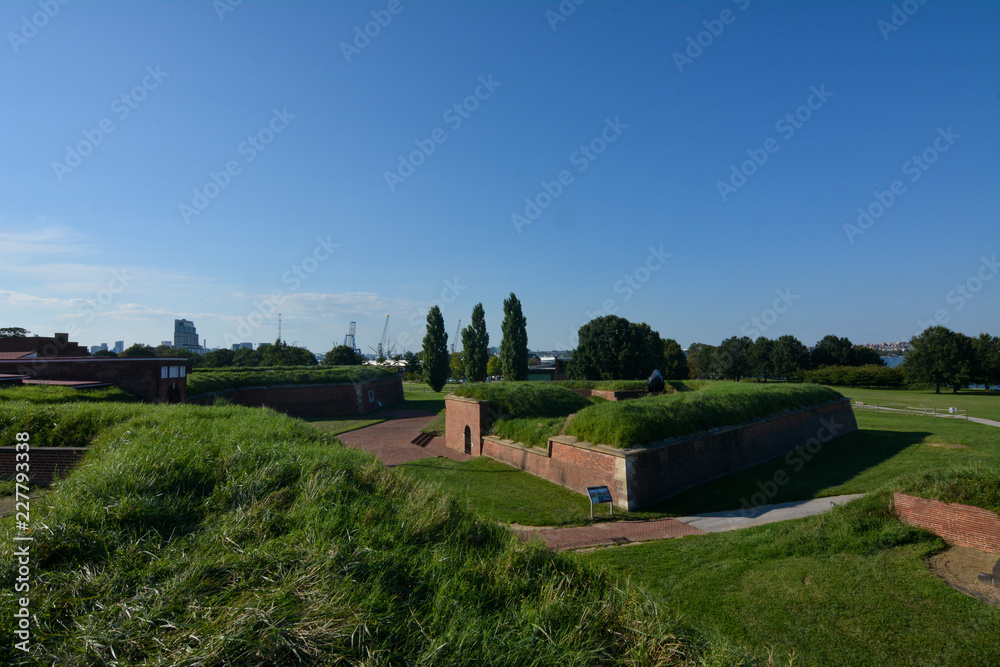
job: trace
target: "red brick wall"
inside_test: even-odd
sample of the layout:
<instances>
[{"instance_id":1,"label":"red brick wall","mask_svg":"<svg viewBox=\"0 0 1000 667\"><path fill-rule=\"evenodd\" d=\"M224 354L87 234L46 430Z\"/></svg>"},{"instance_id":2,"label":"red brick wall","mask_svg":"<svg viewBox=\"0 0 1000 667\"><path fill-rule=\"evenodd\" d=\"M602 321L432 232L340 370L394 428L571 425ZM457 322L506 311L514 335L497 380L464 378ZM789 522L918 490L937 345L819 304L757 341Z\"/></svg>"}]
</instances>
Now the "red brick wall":
<instances>
[{"instance_id":1,"label":"red brick wall","mask_svg":"<svg viewBox=\"0 0 1000 667\"><path fill-rule=\"evenodd\" d=\"M473 444L472 455L486 455L582 493L587 486L608 485L617 506L634 510L658 502L683 490L721 476L783 455L803 460L804 464L832 439L858 429L849 401L845 399L740 426L729 427L665 442L649 448L623 450L580 442L569 436L550 438L548 451L508 445L496 438L480 439L488 430L489 402L449 396L446 400L446 447L464 451L464 428L469 425ZM789 463L789 475L793 474L796 461Z\"/></svg>"},{"instance_id":2,"label":"red brick wall","mask_svg":"<svg viewBox=\"0 0 1000 667\"><path fill-rule=\"evenodd\" d=\"M849 401L844 399L820 406L799 410L772 418L677 439L629 455L629 501L633 509L660 501L689 488L734 471L752 466L785 455L787 464L786 475L792 476L834 438L857 430L857 424ZM804 448L798 454L793 451L800 448Z\"/></svg>"},{"instance_id":3,"label":"red brick wall","mask_svg":"<svg viewBox=\"0 0 1000 667\"><path fill-rule=\"evenodd\" d=\"M56 476L63 477L80 461L88 450L87 448L31 447L28 453L29 479L37 485L48 486ZM0 447L0 479L15 480L16 471L16 447Z\"/></svg>"},{"instance_id":4,"label":"red brick wall","mask_svg":"<svg viewBox=\"0 0 1000 667\"><path fill-rule=\"evenodd\" d=\"M936 534L949 543L990 553L1000 553L1000 516L983 508L916 497L894 492L894 504L896 515L905 523L923 528Z\"/></svg>"},{"instance_id":5,"label":"red brick wall","mask_svg":"<svg viewBox=\"0 0 1000 667\"><path fill-rule=\"evenodd\" d=\"M510 444L490 436L483 439L482 454L563 486L569 489L585 495L587 486L607 485L616 506L627 507L627 488L623 472L625 468L623 456L597 451L586 446L580 447L560 440L571 441L571 438L550 439L547 449L526 447L518 444Z\"/></svg>"},{"instance_id":6,"label":"red brick wall","mask_svg":"<svg viewBox=\"0 0 1000 667\"><path fill-rule=\"evenodd\" d=\"M465 426L470 428L471 449L470 454L474 456L478 456L484 453L481 446L482 438L488 431L490 423L489 414L490 405L488 401L481 401L469 398L450 395L446 397L446 429L445 446L461 453L465 451Z\"/></svg>"},{"instance_id":7,"label":"red brick wall","mask_svg":"<svg viewBox=\"0 0 1000 667\"><path fill-rule=\"evenodd\" d=\"M190 370L189 362L182 358L125 359L117 358L55 358L41 359L0 360L0 374L10 373L26 375L33 379L46 380L94 380L111 383L150 402L170 402L170 387L175 385L180 402L184 402L187 392L186 377L161 379L161 367L185 367L185 376Z\"/></svg>"},{"instance_id":8,"label":"red brick wall","mask_svg":"<svg viewBox=\"0 0 1000 667\"><path fill-rule=\"evenodd\" d=\"M379 401L385 407L404 399L401 377L397 376L358 384L297 385L242 388L202 395L188 399L189 403L205 405L211 404L217 396L237 404L255 407L265 406L295 416L337 416L369 413L379 409ZM373 396L369 398L369 390L373 391Z\"/></svg>"}]
</instances>

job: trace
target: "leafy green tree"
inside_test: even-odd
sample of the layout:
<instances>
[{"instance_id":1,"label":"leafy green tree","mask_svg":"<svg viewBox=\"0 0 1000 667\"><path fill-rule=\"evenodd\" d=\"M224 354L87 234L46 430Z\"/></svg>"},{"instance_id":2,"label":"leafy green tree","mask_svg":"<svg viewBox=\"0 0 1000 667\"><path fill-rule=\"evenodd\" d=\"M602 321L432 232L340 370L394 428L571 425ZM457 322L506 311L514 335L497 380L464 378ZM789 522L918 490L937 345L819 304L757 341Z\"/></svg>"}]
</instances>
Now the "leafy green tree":
<instances>
[{"instance_id":1,"label":"leafy green tree","mask_svg":"<svg viewBox=\"0 0 1000 667\"><path fill-rule=\"evenodd\" d=\"M412 374L415 376L419 376L422 372L420 360L420 355L407 351L403 356L403 361L405 362L407 374Z\"/></svg>"},{"instance_id":2,"label":"leafy green tree","mask_svg":"<svg viewBox=\"0 0 1000 667\"><path fill-rule=\"evenodd\" d=\"M884 366L885 363L878 351L868 347L860 345L853 345L848 365L855 366L865 366L869 365L880 366Z\"/></svg>"},{"instance_id":3,"label":"leafy green tree","mask_svg":"<svg viewBox=\"0 0 1000 667\"><path fill-rule=\"evenodd\" d=\"M687 357L684 353L680 345L676 340L667 338L662 341L663 357L663 364L661 370L662 376L667 380L679 380L688 379L689 375L689 370Z\"/></svg>"},{"instance_id":4,"label":"leafy green tree","mask_svg":"<svg viewBox=\"0 0 1000 667\"><path fill-rule=\"evenodd\" d=\"M427 317L426 333L423 339L423 346L421 356L421 363L427 384L436 392L441 391L448 378L450 360L447 345L447 336L442 315L439 307L435 305L429 311Z\"/></svg>"},{"instance_id":5,"label":"leafy green tree","mask_svg":"<svg viewBox=\"0 0 1000 667\"><path fill-rule=\"evenodd\" d=\"M463 357L465 365L464 374L467 379L474 382L481 382L486 379L489 354L489 337L486 326L484 309L482 303L478 303L473 307L471 323L461 332L463 351Z\"/></svg>"},{"instance_id":6,"label":"leafy green tree","mask_svg":"<svg viewBox=\"0 0 1000 667\"><path fill-rule=\"evenodd\" d=\"M499 356L490 356L490 357L487 363L487 375L491 377L502 376L502 368Z\"/></svg>"},{"instance_id":7,"label":"leafy green tree","mask_svg":"<svg viewBox=\"0 0 1000 667\"><path fill-rule=\"evenodd\" d=\"M233 352L233 366L238 367L257 367L262 365L262 356L260 350L256 349L241 348Z\"/></svg>"},{"instance_id":8,"label":"leafy green tree","mask_svg":"<svg viewBox=\"0 0 1000 667\"><path fill-rule=\"evenodd\" d=\"M262 345L257 350L260 356L260 365L265 366L313 366L318 364L314 354L305 348L291 345L277 339L274 344Z\"/></svg>"},{"instance_id":9,"label":"leafy green tree","mask_svg":"<svg viewBox=\"0 0 1000 667\"><path fill-rule=\"evenodd\" d=\"M171 345L159 345L154 350L155 356L160 357L182 357L188 359L192 359L198 355L187 348L178 348Z\"/></svg>"},{"instance_id":10,"label":"leafy green tree","mask_svg":"<svg viewBox=\"0 0 1000 667\"><path fill-rule=\"evenodd\" d=\"M689 375L692 379L704 379L713 377L712 364L715 352L717 348L708 344L698 343L694 343L688 348L687 360Z\"/></svg>"},{"instance_id":11,"label":"leafy green tree","mask_svg":"<svg viewBox=\"0 0 1000 667\"><path fill-rule=\"evenodd\" d=\"M449 368L450 378L456 380L461 380L466 379L465 363L463 358L465 354L464 350L451 354L449 362Z\"/></svg>"},{"instance_id":12,"label":"leafy green tree","mask_svg":"<svg viewBox=\"0 0 1000 667\"><path fill-rule=\"evenodd\" d=\"M748 351L748 362L749 372L759 379L763 379L766 383L768 377L774 377L774 352L776 341L760 336L753 342Z\"/></svg>"},{"instance_id":13,"label":"leafy green tree","mask_svg":"<svg viewBox=\"0 0 1000 667\"><path fill-rule=\"evenodd\" d=\"M973 348L971 339L963 334L953 332L942 326L934 326L926 329L910 341L912 349L906 356L903 368L907 381L934 384L936 393L940 393L941 385L950 385L955 393L970 381L973 369Z\"/></svg>"},{"instance_id":14,"label":"leafy green tree","mask_svg":"<svg viewBox=\"0 0 1000 667\"><path fill-rule=\"evenodd\" d=\"M572 379L597 380L628 380L643 379L649 376L655 368L656 358L649 346L648 327L636 325L623 318L613 315L608 315L594 319L580 327L578 335L579 342L567 371L568 376Z\"/></svg>"},{"instance_id":15,"label":"leafy green tree","mask_svg":"<svg viewBox=\"0 0 1000 667\"><path fill-rule=\"evenodd\" d=\"M853 345L849 339L845 337L839 338L831 334L818 341L810 356L810 362L813 367L826 366L851 366Z\"/></svg>"},{"instance_id":16,"label":"leafy green tree","mask_svg":"<svg viewBox=\"0 0 1000 667\"><path fill-rule=\"evenodd\" d=\"M111 350L99 350L90 356L96 357L100 357L115 358L119 355Z\"/></svg>"},{"instance_id":17,"label":"leafy green tree","mask_svg":"<svg viewBox=\"0 0 1000 667\"><path fill-rule=\"evenodd\" d=\"M29 331L21 327L2 327L0 330L0 338L21 338L28 337L30 333Z\"/></svg>"},{"instance_id":18,"label":"leafy green tree","mask_svg":"<svg viewBox=\"0 0 1000 667\"><path fill-rule=\"evenodd\" d=\"M1000 338L982 332L973 342L975 361L974 369L976 381L983 384L987 390L993 385L1000 384Z\"/></svg>"},{"instance_id":19,"label":"leafy green tree","mask_svg":"<svg viewBox=\"0 0 1000 667\"><path fill-rule=\"evenodd\" d=\"M712 369L715 374L723 378L730 378L734 380L747 376L749 369L749 362L748 353L752 345L750 337L737 337L733 336L723 341L713 354Z\"/></svg>"},{"instance_id":20,"label":"leafy green tree","mask_svg":"<svg viewBox=\"0 0 1000 667\"><path fill-rule=\"evenodd\" d=\"M528 365L528 340L526 330L526 319L523 314L521 304L513 292L504 302L504 317L502 325L502 337L499 356L503 375L506 380L526 380Z\"/></svg>"},{"instance_id":21,"label":"leafy green tree","mask_svg":"<svg viewBox=\"0 0 1000 667\"><path fill-rule=\"evenodd\" d=\"M151 358L156 357L156 349L150 346L137 343L123 350L123 351L119 356L122 358Z\"/></svg>"},{"instance_id":22,"label":"leafy green tree","mask_svg":"<svg viewBox=\"0 0 1000 667\"><path fill-rule=\"evenodd\" d=\"M213 350L201 355L201 366L208 368L217 368L230 367L234 365L234 351L230 349L224 349Z\"/></svg>"},{"instance_id":23,"label":"leafy green tree","mask_svg":"<svg viewBox=\"0 0 1000 667\"><path fill-rule=\"evenodd\" d=\"M645 377L648 377L655 368L661 370L661 376L668 377L662 374L665 362L664 349L664 342L659 333L651 328L648 324L641 322L633 325L644 338L653 356L652 367Z\"/></svg>"},{"instance_id":24,"label":"leafy green tree","mask_svg":"<svg viewBox=\"0 0 1000 667\"><path fill-rule=\"evenodd\" d=\"M790 335L784 335L775 340L772 356L774 376L788 380L797 377L801 372L809 368L810 362L809 352L805 345L795 337Z\"/></svg>"},{"instance_id":25,"label":"leafy green tree","mask_svg":"<svg viewBox=\"0 0 1000 667\"><path fill-rule=\"evenodd\" d=\"M332 365L343 366L360 365L364 364L365 358L348 345L337 345L325 354L322 365Z\"/></svg>"}]
</instances>

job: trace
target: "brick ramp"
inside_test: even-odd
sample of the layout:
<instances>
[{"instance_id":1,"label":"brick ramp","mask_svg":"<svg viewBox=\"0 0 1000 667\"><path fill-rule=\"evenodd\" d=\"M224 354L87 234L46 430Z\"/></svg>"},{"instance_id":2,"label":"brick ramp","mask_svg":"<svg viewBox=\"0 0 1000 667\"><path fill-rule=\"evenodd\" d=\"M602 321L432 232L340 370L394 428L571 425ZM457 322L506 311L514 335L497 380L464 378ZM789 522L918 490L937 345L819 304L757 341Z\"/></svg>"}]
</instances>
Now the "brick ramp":
<instances>
[{"instance_id":1,"label":"brick ramp","mask_svg":"<svg viewBox=\"0 0 1000 667\"><path fill-rule=\"evenodd\" d=\"M538 537L550 548L558 551L588 547L679 537L690 535L703 535L705 531L672 518L645 521L616 521L577 527L532 529L524 527L513 527L514 532L526 542Z\"/></svg>"},{"instance_id":2,"label":"brick ramp","mask_svg":"<svg viewBox=\"0 0 1000 667\"><path fill-rule=\"evenodd\" d=\"M366 451L374 455L385 465L390 467L416 460L443 456L456 461L466 461L473 457L445 448L442 438L432 438L424 447L412 443L422 430L434 420L436 415L420 410L387 410L380 414L390 418L384 422L338 435L338 439L347 446Z\"/></svg>"}]
</instances>

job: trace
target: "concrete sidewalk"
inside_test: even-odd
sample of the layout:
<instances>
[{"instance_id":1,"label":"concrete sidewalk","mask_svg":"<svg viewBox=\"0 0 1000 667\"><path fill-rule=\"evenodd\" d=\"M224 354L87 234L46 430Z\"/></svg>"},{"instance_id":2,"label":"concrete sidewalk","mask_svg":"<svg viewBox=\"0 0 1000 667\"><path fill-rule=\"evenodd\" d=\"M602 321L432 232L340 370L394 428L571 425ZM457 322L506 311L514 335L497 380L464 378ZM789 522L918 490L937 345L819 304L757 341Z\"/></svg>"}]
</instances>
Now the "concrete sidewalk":
<instances>
[{"instance_id":1,"label":"concrete sidewalk","mask_svg":"<svg viewBox=\"0 0 1000 667\"><path fill-rule=\"evenodd\" d=\"M583 526L561 528L514 526L510 527L520 538L526 541L539 537L549 548L557 551L696 535L732 530L811 516L823 513L838 505L860 497L865 494L852 494L831 497L761 506L747 510L736 510L683 517L659 519L646 521L611 521Z\"/></svg>"},{"instance_id":2,"label":"concrete sidewalk","mask_svg":"<svg viewBox=\"0 0 1000 667\"><path fill-rule=\"evenodd\" d=\"M759 506L755 508L709 513L692 516L678 517L679 521L708 533L721 532L811 516L827 512L835 506L863 496L865 494L850 494L823 498Z\"/></svg>"}]
</instances>

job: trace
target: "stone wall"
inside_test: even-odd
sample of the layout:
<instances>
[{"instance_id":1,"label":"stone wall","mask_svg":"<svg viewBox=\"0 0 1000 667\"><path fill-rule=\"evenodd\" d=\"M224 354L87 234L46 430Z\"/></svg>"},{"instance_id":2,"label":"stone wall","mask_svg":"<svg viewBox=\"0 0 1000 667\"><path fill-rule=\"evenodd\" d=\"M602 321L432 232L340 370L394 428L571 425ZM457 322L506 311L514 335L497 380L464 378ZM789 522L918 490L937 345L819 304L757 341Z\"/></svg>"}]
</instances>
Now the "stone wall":
<instances>
[{"instance_id":1,"label":"stone wall","mask_svg":"<svg viewBox=\"0 0 1000 667\"><path fill-rule=\"evenodd\" d=\"M306 385L283 385L240 388L196 396L189 399L188 403L206 405L212 404L217 396L233 403L253 407L268 407L295 416L317 417L366 414L387 406L403 400L403 389L400 375L356 384L347 383Z\"/></svg>"},{"instance_id":2,"label":"stone wall","mask_svg":"<svg viewBox=\"0 0 1000 667\"><path fill-rule=\"evenodd\" d=\"M986 509L957 503L947 503L936 500L921 498L894 492L894 511L901 521L933 532L949 543L990 553L1000 553L1000 516Z\"/></svg>"}]
</instances>

